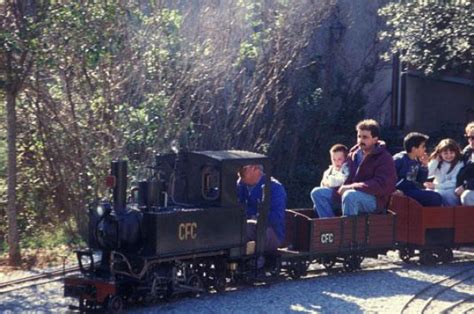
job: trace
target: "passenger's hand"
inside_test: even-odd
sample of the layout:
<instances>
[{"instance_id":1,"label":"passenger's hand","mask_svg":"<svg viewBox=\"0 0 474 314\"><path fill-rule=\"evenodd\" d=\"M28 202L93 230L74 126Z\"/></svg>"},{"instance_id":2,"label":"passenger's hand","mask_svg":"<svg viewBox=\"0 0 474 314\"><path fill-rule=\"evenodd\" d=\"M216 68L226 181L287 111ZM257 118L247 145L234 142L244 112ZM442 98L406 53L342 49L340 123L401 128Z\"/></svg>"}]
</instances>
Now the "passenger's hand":
<instances>
[{"instance_id":1,"label":"passenger's hand","mask_svg":"<svg viewBox=\"0 0 474 314\"><path fill-rule=\"evenodd\" d=\"M393 195L402 196L406 195L400 190L396 190L396 191L391 194Z\"/></svg>"},{"instance_id":2,"label":"passenger's hand","mask_svg":"<svg viewBox=\"0 0 474 314\"><path fill-rule=\"evenodd\" d=\"M338 190L338 194L342 196L345 191L352 189L353 188L349 185L342 185Z\"/></svg>"},{"instance_id":3,"label":"passenger's hand","mask_svg":"<svg viewBox=\"0 0 474 314\"><path fill-rule=\"evenodd\" d=\"M429 189L433 190L435 188L435 184L432 182L425 182L424 185L427 189Z\"/></svg>"},{"instance_id":4,"label":"passenger's hand","mask_svg":"<svg viewBox=\"0 0 474 314\"><path fill-rule=\"evenodd\" d=\"M429 161L429 157L427 153L424 153L422 157L419 158L421 159L419 159L422 164L422 165L426 167L427 166Z\"/></svg>"},{"instance_id":5,"label":"passenger's hand","mask_svg":"<svg viewBox=\"0 0 474 314\"><path fill-rule=\"evenodd\" d=\"M461 196L461 195L465 190L463 186L462 185L458 187L455 189L455 194L459 196Z\"/></svg>"}]
</instances>

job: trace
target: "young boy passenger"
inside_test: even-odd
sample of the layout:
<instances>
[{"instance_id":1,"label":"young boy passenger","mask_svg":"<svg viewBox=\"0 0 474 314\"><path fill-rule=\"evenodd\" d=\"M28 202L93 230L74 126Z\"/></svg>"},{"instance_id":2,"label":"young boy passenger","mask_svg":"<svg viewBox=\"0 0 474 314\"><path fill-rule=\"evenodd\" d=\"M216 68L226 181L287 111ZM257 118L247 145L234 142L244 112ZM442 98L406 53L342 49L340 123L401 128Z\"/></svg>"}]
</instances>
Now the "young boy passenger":
<instances>
[{"instance_id":1,"label":"young boy passenger","mask_svg":"<svg viewBox=\"0 0 474 314\"><path fill-rule=\"evenodd\" d=\"M393 158L394 158L398 179L396 186L397 189L401 191L406 195L416 200L423 206L441 206L442 202L442 198L441 195L433 191L425 190L422 187L428 176L428 170L427 166L428 162L428 156L426 153L426 142L429 137L421 133L413 132L406 135L403 143L405 151L396 154Z\"/></svg>"},{"instance_id":2,"label":"young boy passenger","mask_svg":"<svg viewBox=\"0 0 474 314\"><path fill-rule=\"evenodd\" d=\"M349 167L347 163L347 158L349 150L345 145L341 144L336 144L331 147L330 152L331 164L327 170L323 174L323 176L319 187L315 187L311 192L311 198L313 202L316 213L316 205L319 199L326 199L330 202L337 190L337 188L343 185L347 179L350 173Z\"/></svg>"},{"instance_id":3,"label":"young boy passenger","mask_svg":"<svg viewBox=\"0 0 474 314\"><path fill-rule=\"evenodd\" d=\"M335 188L343 185L349 175L349 168L347 162L348 149L345 145L341 144L335 144L330 150L331 164L328 169L324 173L320 185L320 186L324 187Z\"/></svg>"}]
</instances>

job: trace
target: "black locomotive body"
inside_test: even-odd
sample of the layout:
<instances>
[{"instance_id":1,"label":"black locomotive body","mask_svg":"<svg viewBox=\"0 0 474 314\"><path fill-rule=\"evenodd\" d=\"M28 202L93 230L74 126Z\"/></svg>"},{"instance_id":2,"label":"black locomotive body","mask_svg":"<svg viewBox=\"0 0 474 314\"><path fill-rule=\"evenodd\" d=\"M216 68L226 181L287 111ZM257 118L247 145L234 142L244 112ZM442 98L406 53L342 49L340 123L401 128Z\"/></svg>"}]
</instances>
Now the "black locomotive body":
<instances>
[{"instance_id":1,"label":"black locomotive body","mask_svg":"<svg viewBox=\"0 0 474 314\"><path fill-rule=\"evenodd\" d=\"M89 209L89 249L77 252L82 275L65 278L65 296L78 297L81 309L102 306L112 309L120 308L124 300L153 300L170 297L182 293L197 293L206 288L223 289L231 273L242 267L238 262L247 259L247 245L245 241L246 223L246 210L238 201L236 195L237 169L247 164L260 164L269 169L267 156L241 151L201 151L157 156L151 177L137 183L127 194L127 165L125 161L112 161L111 176L106 179L113 192L113 201L100 201ZM258 234L261 239L266 223L259 219ZM262 208L268 212L268 201L263 201ZM96 262L97 252L101 253L100 262ZM251 261L247 269L243 272L252 270Z\"/></svg>"}]
</instances>

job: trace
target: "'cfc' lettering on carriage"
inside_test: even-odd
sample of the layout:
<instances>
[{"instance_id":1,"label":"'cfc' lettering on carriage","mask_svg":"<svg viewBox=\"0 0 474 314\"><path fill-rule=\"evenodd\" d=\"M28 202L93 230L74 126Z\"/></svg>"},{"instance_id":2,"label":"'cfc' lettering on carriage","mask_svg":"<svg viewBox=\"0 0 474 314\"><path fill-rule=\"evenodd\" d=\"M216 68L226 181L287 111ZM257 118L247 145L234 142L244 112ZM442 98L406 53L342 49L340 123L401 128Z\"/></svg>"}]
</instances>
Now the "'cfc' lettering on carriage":
<instances>
[{"instance_id":1,"label":"'cfc' lettering on carriage","mask_svg":"<svg viewBox=\"0 0 474 314\"><path fill-rule=\"evenodd\" d=\"M329 244L334 242L334 234L332 233L322 233L320 237L320 242L323 244Z\"/></svg>"},{"instance_id":2,"label":"'cfc' lettering on carriage","mask_svg":"<svg viewBox=\"0 0 474 314\"><path fill-rule=\"evenodd\" d=\"M193 222L188 222L190 223L181 223L179 226L178 231L178 235L179 239L183 241L184 240L195 239L197 236L197 223Z\"/></svg>"}]
</instances>

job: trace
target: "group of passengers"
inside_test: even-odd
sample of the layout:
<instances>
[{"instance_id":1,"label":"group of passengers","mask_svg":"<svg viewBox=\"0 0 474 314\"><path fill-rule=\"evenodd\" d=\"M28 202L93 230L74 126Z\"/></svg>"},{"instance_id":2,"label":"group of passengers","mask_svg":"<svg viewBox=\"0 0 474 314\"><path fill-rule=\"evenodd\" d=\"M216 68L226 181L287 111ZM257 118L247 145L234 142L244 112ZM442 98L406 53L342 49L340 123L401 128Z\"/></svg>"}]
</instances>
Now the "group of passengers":
<instances>
[{"instance_id":1,"label":"group of passengers","mask_svg":"<svg viewBox=\"0 0 474 314\"><path fill-rule=\"evenodd\" d=\"M320 185L312 190L310 195L317 215L321 218L334 217L337 210L342 210L342 216L352 216L361 213L374 213L383 212L387 207L390 196L396 191L417 200L422 206L439 206L474 205L474 122L469 123L465 130L465 136L469 143L462 152L454 139L442 139L429 157L426 151L427 135L415 132L410 133L404 138L403 145L405 150L392 156L385 147L385 143L380 140L380 125L374 120L368 119L360 122L356 125L357 143L350 151L345 145L337 144L330 149L331 165L324 173ZM262 199L265 177L261 165L249 165L241 168L239 172L238 191L239 200L246 205L249 221L247 235L249 240L255 240L257 208ZM284 241L284 222L286 203L286 193L282 184L271 177L271 200L265 248L266 251L273 251Z\"/></svg>"},{"instance_id":2,"label":"group of passengers","mask_svg":"<svg viewBox=\"0 0 474 314\"><path fill-rule=\"evenodd\" d=\"M334 209L341 205L343 216L355 215L359 212L373 213L386 208L388 199L395 190L418 201L422 206L441 206L474 205L474 122L469 123L465 130L465 135L469 143L462 152L458 144L452 139L442 139L429 157L426 151L426 143L429 137L424 134L416 132L409 133L404 139L403 144L405 150L393 156L393 161L389 160L389 154L383 142L379 140L379 127L377 122L373 120L363 120L356 126L358 143L349 153L345 145L335 144L330 151L332 165L324 172L320 186L313 189L311 195L315 210L321 218L334 216ZM337 199L342 196L342 203ZM362 178L361 171L366 176Z\"/></svg>"}]
</instances>

